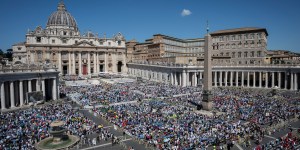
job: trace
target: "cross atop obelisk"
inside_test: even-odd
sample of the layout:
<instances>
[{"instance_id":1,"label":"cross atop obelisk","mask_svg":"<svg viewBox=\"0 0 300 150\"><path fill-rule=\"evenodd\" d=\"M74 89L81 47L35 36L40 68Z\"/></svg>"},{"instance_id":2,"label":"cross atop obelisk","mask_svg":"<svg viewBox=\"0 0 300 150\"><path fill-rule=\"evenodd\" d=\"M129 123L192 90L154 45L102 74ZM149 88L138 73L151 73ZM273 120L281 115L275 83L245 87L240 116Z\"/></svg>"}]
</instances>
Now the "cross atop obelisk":
<instances>
[{"instance_id":1,"label":"cross atop obelisk","mask_svg":"<svg viewBox=\"0 0 300 150\"><path fill-rule=\"evenodd\" d=\"M208 111L212 110L212 96L211 92L212 88L212 74L211 57L211 37L209 33L208 20L207 22L207 30L206 28L207 33L205 36L205 40L204 57L204 76L203 83L204 81L203 96L203 101L202 103L203 109Z\"/></svg>"}]
</instances>

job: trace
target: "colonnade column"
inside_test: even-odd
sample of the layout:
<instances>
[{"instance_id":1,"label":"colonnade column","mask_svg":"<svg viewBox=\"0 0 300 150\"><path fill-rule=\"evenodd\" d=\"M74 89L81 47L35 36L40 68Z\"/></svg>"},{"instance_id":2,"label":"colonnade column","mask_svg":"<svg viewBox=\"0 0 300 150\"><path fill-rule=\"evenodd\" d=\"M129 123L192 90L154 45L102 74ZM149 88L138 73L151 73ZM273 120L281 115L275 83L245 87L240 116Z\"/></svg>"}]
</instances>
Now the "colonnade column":
<instances>
[{"instance_id":1,"label":"colonnade column","mask_svg":"<svg viewBox=\"0 0 300 150\"><path fill-rule=\"evenodd\" d=\"M108 72L108 62L107 53L104 54L105 60L104 64L105 62L105 66L104 71L107 72Z\"/></svg>"},{"instance_id":2,"label":"colonnade column","mask_svg":"<svg viewBox=\"0 0 300 150\"><path fill-rule=\"evenodd\" d=\"M78 58L79 58L78 62L79 66L78 64L78 69L79 73L77 74L82 75L82 64L81 53L79 50L78 54Z\"/></svg>"},{"instance_id":3,"label":"colonnade column","mask_svg":"<svg viewBox=\"0 0 300 150\"><path fill-rule=\"evenodd\" d=\"M219 81L219 85L222 86L222 71L220 71Z\"/></svg>"},{"instance_id":4,"label":"colonnade column","mask_svg":"<svg viewBox=\"0 0 300 150\"><path fill-rule=\"evenodd\" d=\"M10 96L11 104L11 108L14 108L15 107L15 103L14 90L14 82L12 81L10 81Z\"/></svg>"},{"instance_id":5,"label":"colonnade column","mask_svg":"<svg viewBox=\"0 0 300 150\"><path fill-rule=\"evenodd\" d=\"M285 74L285 76L284 89L287 89L287 85L288 79L287 81L288 76L286 71Z\"/></svg>"},{"instance_id":6,"label":"colonnade column","mask_svg":"<svg viewBox=\"0 0 300 150\"><path fill-rule=\"evenodd\" d=\"M91 65L90 56L90 52L87 52L88 58L88 63L87 61L88 65L88 69L87 67L88 71L88 75L92 74L91 73Z\"/></svg>"},{"instance_id":7,"label":"colonnade column","mask_svg":"<svg viewBox=\"0 0 300 150\"><path fill-rule=\"evenodd\" d=\"M21 79L19 82L19 90L20 102L20 106L23 106L24 102L23 88L23 82Z\"/></svg>"},{"instance_id":8,"label":"colonnade column","mask_svg":"<svg viewBox=\"0 0 300 150\"><path fill-rule=\"evenodd\" d=\"M225 86L227 86L228 74L227 70L226 72L225 70Z\"/></svg>"},{"instance_id":9,"label":"colonnade column","mask_svg":"<svg viewBox=\"0 0 300 150\"><path fill-rule=\"evenodd\" d=\"M57 100L57 93L56 88L57 90L56 82L56 78L52 79L53 83L52 88L52 98L53 100Z\"/></svg>"},{"instance_id":10,"label":"colonnade column","mask_svg":"<svg viewBox=\"0 0 300 150\"><path fill-rule=\"evenodd\" d=\"M185 83L186 81L186 86L190 86L189 72L187 70L186 72L186 78Z\"/></svg>"},{"instance_id":11,"label":"colonnade column","mask_svg":"<svg viewBox=\"0 0 300 150\"><path fill-rule=\"evenodd\" d=\"M62 73L63 75L62 66L61 55L61 51L58 51L58 68L61 74Z\"/></svg>"},{"instance_id":12,"label":"colonnade column","mask_svg":"<svg viewBox=\"0 0 300 150\"><path fill-rule=\"evenodd\" d=\"M242 87L244 87L244 71L240 72L242 73L241 84Z\"/></svg>"},{"instance_id":13,"label":"colonnade column","mask_svg":"<svg viewBox=\"0 0 300 150\"><path fill-rule=\"evenodd\" d=\"M171 79L171 85L175 84L173 82L173 73L172 72L170 73Z\"/></svg>"},{"instance_id":14,"label":"colonnade column","mask_svg":"<svg viewBox=\"0 0 300 150\"><path fill-rule=\"evenodd\" d=\"M233 73L234 72L230 71L230 86L233 86Z\"/></svg>"},{"instance_id":15,"label":"colonnade column","mask_svg":"<svg viewBox=\"0 0 300 150\"><path fill-rule=\"evenodd\" d=\"M4 82L0 82L1 98L1 110L7 109L5 107L5 93L4 86Z\"/></svg>"},{"instance_id":16,"label":"colonnade column","mask_svg":"<svg viewBox=\"0 0 300 150\"><path fill-rule=\"evenodd\" d=\"M292 74L289 76L291 76L290 83L290 90L294 90L294 83L293 85L294 81L294 78L293 80L294 76L294 73L290 73Z\"/></svg>"},{"instance_id":17,"label":"colonnade column","mask_svg":"<svg viewBox=\"0 0 300 150\"><path fill-rule=\"evenodd\" d=\"M268 88L268 72L265 72L265 88Z\"/></svg>"},{"instance_id":18,"label":"colonnade column","mask_svg":"<svg viewBox=\"0 0 300 150\"><path fill-rule=\"evenodd\" d=\"M215 71L214 74L214 80L215 84L214 84L216 88L217 86L217 71Z\"/></svg>"},{"instance_id":19,"label":"colonnade column","mask_svg":"<svg viewBox=\"0 0 300 150\"><path fill-rule=\"evenodd\" d=\"M197 72L194 72L194 86L197 86L198 84Z\"/></svg>"},{"instance_id":20,"label":"colonnade column","mask_svg":"<svg viewBox=\"0 0 300 150\"><path fill-rule=\"evenodd\" d=\"M199 84L201 79L201 85L203 83L202 80L202 72L200 72L199 75Z\"/></svg>"},{"instance_id":21,"label":"colonnade column","mask_svg":"<svg viewBox=\"0 0 300 150\"><path fill-rule=\"evenodd\" d=\"M238 76L239 72L237 70L236 73L236 78L235 80L236 84L236 88L238 85Z\"/></svg>"},{"instance_id":22,"label":"colonnade column","mask_svg":"<svg viewBox=\"0 0 300 150\"><path fill-rule=\"evenodd\" d=\"M179 85L182 86L183 85L182 78L182 73L180 71L179 76Z\"/></svg>"},{"instance_id":23,"label":"colonnade column","mask_svg":"<svg viewBox=\"0 0 300 150\"><path fill-rule=\"evenodd\" d=\"M250 87L250 72L248 70L247 75L247 87Z\"/></svg>"},{"instance_id":24,"label":"colonnade column","mask_svg":"<svg viewBox=\"0 0 300 150\"><path fill-rule=\"evenodd\" d=\"M281 72L276 73L278 74L278 86L281 90Z\"/></svg>"},{"instance_id":25,"label":"colonnade column","mask_svg":"<svg viewBox=\"0 0 300 150\"><path fill-rule=\"evenodd\" d=\"M253 72L253 87L256 87L256 72Z\"/></svg>"},{"instance_id":26,"label":"colonnade column","mask_svg":"<svg viewBox=\"0 0 300 150\"><path fill-rule=\"evenodd\" d=\"M274 72L272 72L272 88L274 88L275 84L275 79Z\"/></svg>"},{"instance_id":27,"label":"colonnade column","mask_svg":"<svg viewBox=\"0 0 300 150\"><path fill-rule=\"evenodd\" d=\"M32 92L32 87L31 80L28 80L28 92Z\"/></svg>"},{"instance_id":28,"label":"colonnade column","mask_svg":"<svg viewBox=\"0 0 300 150\"><path fill-rule=\"evenodd\" d=\"M298 82L297 79L298 81L297 73L294 73L294 90L298 90Z\"/></svg>"},{"instance_id":29,"label":"colonnade column","mask_svg":"<svg viewBox=\"0 0 300 150\"><path fill-rule=\"evenodd\" d=\"M262 72L259 72L259 88L263 87L262 86Z\"/></svg>"},{"instance_id":30,"label":"colonnade column","mask_svg":"<svg viewBox=\"0 0 300 150\"><path fill-rule=\"evenodd\" d=\"M41 79L41 84L42 82L41 86L42 84L43 97L44 99L45 97L45 80L43 79Z\"/></svg>"},{"instance_id":31,"label":"colonnade column","mask_svg":"<svg viewBox=\"0 0 300 150\"><path fill-rule=\"evenodd\" d=\"M187 71L183 70L182 77L182 87L186 87L186 72Z\"/></svg>"},{"instance_id":32,"label":"colonnade column","mask_svg":"<svg viewBox=\"0 0 300 150\"><path fill-rule=\"evenodd\" d=\"M177 73L175 71L174 75L175 85L178 85L177 77Z\"/></svg>"}]
</instances>

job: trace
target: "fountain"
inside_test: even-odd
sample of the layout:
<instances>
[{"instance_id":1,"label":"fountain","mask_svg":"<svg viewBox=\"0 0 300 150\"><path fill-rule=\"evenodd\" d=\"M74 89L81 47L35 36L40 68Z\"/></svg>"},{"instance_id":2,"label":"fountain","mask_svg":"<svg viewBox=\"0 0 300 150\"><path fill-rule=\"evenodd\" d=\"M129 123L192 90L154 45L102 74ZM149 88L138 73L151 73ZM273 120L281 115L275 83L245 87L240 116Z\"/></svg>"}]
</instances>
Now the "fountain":
<instances>
[{"instance_id":1,"label":"fountain","mask_svg":"<svg viewBox=\"0 0 300 150\"><path fill-rule=\"evenodd\" d=\"M50 125L51 128L49 132L52 136L49 137L42 140L38 143L37 142L36 148L39 150L52 150L65 149L76 144L79 140L79 139L77 136L65 134L67 130L63 127L65 123L62 121L57 120L57 121L52 122Z\"/></svg>"}]
</instances>

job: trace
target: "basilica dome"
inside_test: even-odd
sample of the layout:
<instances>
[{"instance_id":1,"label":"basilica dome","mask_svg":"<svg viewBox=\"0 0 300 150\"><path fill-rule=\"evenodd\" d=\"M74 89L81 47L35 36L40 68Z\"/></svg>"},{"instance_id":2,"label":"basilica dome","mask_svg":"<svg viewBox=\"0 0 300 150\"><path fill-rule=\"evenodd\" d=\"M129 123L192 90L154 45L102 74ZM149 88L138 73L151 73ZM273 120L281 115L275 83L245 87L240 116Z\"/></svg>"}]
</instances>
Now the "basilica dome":
<instances>
[{"instance_id":1,"label":"basilica dome","mask_svg":"<svg viewBox=\"0 0 300 150\"><path fill-rule=\"evenodd\" d=\"M61 2L58 4L57 11L53 12L49 18L48 17L47 27L54 26L64 26L72 28L77 29L77 24L73 16L68 12L67 11L63 2Z\"/></svg>"}]
</instances>

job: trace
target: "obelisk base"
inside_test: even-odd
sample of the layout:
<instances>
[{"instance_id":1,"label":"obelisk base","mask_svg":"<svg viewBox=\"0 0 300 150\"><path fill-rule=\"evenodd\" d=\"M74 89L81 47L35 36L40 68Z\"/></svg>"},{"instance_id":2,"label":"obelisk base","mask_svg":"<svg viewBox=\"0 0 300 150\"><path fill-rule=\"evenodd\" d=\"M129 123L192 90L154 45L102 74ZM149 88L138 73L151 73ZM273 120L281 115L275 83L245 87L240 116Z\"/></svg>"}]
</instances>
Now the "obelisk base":
<instances>
[{"instance_id":1,"label":"obelisk base","mask_svg":"<svg viewBox=\"0 0 300 150\"><path fill-rule=\"evenodd\" d=\"M212 96L211 91L207 90L204 90L203 93L203 99L202 103L203 109L207 111L211 111L212 109Z\"/></svg>"}]
</instances>

